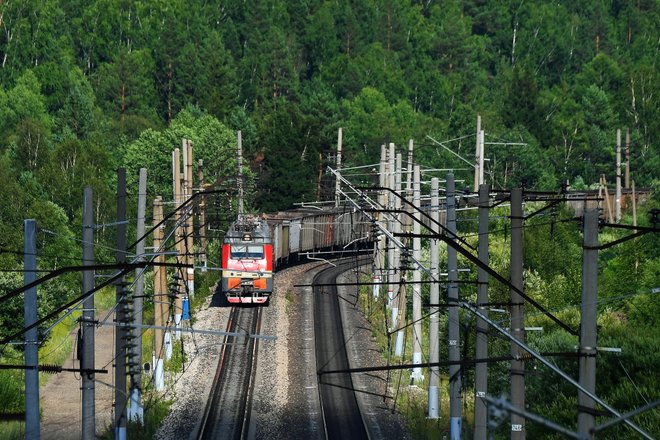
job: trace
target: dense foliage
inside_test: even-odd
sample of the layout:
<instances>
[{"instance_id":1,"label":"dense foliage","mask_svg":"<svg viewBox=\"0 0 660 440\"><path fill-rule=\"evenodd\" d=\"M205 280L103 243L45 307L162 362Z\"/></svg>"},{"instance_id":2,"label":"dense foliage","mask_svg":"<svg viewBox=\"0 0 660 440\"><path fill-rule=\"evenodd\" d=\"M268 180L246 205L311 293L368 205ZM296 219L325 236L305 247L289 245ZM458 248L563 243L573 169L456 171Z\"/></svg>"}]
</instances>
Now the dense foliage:
<instances>
[{"instance_id":1,"label":"dense foliage","mask_svg":"<svg viewBox=\"0 0 660 440\"><path fill-rule=\"evenodd\" d=\"M251 207L266 212L289 207L292 203L327 196L329 180L324 172L337 141L337 128L344 127L344 162L350 166L377 162L381 143L415 140L417 160L429 166L457 169L457 179L473 180L457 157L426 138L442 139L456 153L472 160L477 114L486 132L487 179L500 189L524 183L530 189L557 190L562 183L578 186L593 185L601 174L614 181L616 128L630 129L632 175L639 188L657 185L660 156L657 139L660 129L658 54L660 11L657 0L590 0L574 2L453 0L441 1L394 0L372 1L273 0L265 2L230 0L0 0L0 194L5 202L0 209L0 269L21 267L23 218L38 219L39 266L46 269L79 264L83 186L94 187L96 224L113 222L116 167L127 167L131 210L135 213L137 169L149 168L149 197L171 194L170 152L186 137L193 141L195 159L203 158L208 181L225 183L233 175L235 131L242 130L244 150L254 177ZM579 246L561 247L557 244L575 239L575 232L558 230L562 240L537 240L527 260L540 289L566 287L548 299L553 307L563 307L572 296L579 276ZM624 252L607 254L602 283L612 297L653 287L658 281L658 247L629 245ZM80 278L74 275L50 284L39 293L43 312L67 301L79 290ZM648 321L653 302L642 297L615 306L629 316L622 329ZM19 300L0 309L0 338L22 327ZM97 230L97 261L112 261L113 228ZM8 272L0 276L0 294L22 283L20 274ZM551 258L558 253L565 254L566 268ZM657 395L657 383L648 382Z\"/></svg>"}]
</instances>

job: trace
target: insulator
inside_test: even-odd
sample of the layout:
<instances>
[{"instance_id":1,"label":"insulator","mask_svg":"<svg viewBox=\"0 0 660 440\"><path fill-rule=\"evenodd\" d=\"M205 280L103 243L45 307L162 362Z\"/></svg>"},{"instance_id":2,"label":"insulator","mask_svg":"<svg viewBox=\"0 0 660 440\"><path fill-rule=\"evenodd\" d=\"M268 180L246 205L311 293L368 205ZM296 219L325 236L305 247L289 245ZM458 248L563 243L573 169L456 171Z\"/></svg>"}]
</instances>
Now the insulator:
<instances>
[{"instance_id":1,"label":"insulator","mask_svg":"<svg viewBox=\"0 0 660 440\"><path fill-rule=\"evenodd\" d=\"M58 373L62 371L62 367L58 366L59 365L47 364L42 364L40 365L39 366L39 371L42 372L51 374Z\"/></svg>"}]
</instances>

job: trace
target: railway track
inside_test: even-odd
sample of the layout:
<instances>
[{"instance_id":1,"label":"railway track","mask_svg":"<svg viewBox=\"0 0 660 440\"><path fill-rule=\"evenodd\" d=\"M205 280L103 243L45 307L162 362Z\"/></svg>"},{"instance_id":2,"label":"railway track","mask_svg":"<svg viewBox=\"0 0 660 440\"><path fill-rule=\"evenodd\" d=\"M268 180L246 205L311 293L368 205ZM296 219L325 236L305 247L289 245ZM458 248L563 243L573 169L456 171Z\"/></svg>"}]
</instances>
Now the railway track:
<instances>
[{"instance_id":1,"label":"railway track","mask_svg":"<svg viewBox=\"0 0 660 440\"><path fill-rule=\"evenodd\" d=\"M347 354L340 309L339 298L336 286L327 286L336 282L336 277L355 265L353 261L339 263L336 267L323 270L316 275L313 284L322 284L326 286L314 286L314 317L316 356L320 398L325 428L326 439L368 439L369 435L357 400L351 374L347 372L324 374L325 371L347 371L350 367Z\"/></svg>"},{"instance_id":2,"label":"railway track","mask_svg":"<svg viewBox=\"0 0 660 440\"><path fill-rule=\"evenodd\" d=\"M261 307L244 308L235 306L231 311L227 326L227 333L241 333L241 336L225 336L216 372L202 422L197 436L198 440L223 439L245 439L248 435L253 396L254 379L258 347L258 338L248 338L248 334L259 334L262 311Z\"/></svg>"}]
</instances>

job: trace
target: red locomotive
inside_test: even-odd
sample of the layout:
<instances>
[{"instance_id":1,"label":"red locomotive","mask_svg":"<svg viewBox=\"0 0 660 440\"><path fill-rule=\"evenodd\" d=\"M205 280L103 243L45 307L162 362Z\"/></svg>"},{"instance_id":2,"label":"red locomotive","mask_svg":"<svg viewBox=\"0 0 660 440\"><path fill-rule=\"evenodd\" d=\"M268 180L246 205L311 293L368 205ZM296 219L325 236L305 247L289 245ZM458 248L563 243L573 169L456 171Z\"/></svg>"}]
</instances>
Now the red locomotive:
<instances>
[{"instance_id":1,"label":"red locomotive","mask_svg":"<svg viewBox=\"0 0 660 440\"><path fill-rule=\"evenodd\" d=\"M267 302L273 290L273 246L268 225L264 220L246 217L235 222L225 236L222 248L222 291L229 303L262 304Z\"/></svg>"},{"instance_id":2,"label":"red locomotive","mask_svg":"<svg viewBox=\"0 0 660 440\"><path fill-rule=\"evenodd\" d=\"M282 265L317 259L319 254L327 258L354 255L357 250L372 249L373 239L371 235L373 221L363 213L343 207L339 209L298 209L265 216L262 218L241 216L230 228L224 239L222 250L222 293L230 303L266 304L273 291L273 272Z\"/></svg>"}]
</instances>

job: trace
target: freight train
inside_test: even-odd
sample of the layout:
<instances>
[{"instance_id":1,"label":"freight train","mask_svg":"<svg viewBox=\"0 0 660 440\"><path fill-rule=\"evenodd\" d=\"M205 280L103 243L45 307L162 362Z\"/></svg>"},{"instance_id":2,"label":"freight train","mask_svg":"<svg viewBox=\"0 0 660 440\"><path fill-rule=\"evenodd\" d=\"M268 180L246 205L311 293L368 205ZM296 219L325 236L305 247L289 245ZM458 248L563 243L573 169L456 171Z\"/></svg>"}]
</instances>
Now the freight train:
<instances>
[{"instance_id":1,"label":"freight train","mask_svg":"<svg viewBox=\"0 0 660 440\"><path fill-rule=\"evenodd\" d=\"M258 217L243 217L232 224L224 239L222 247L222 274L221 289L230 304L266 304L273 291L273 271L282 266L299 262L343 254L347 252L371 247L373 226L371 220L361 212L344 209L317 209L302 208Z\"/></svg>"}]
</instances>

